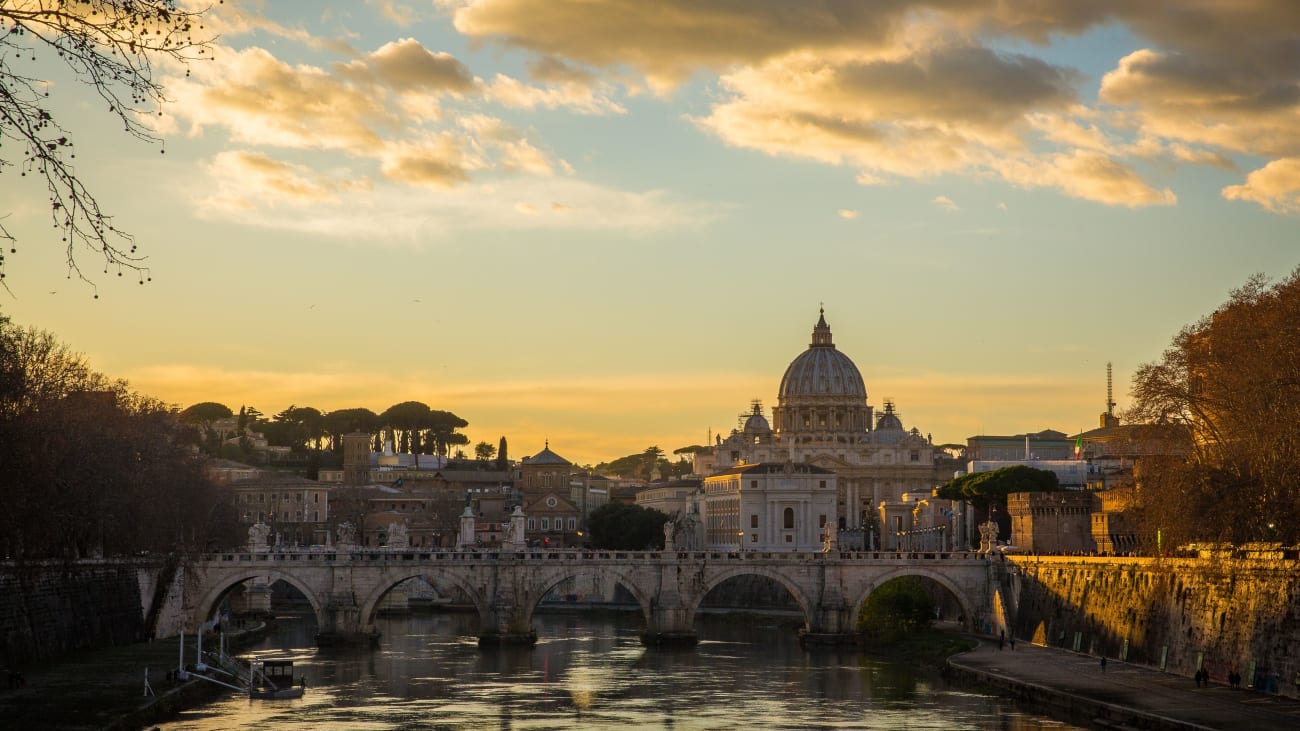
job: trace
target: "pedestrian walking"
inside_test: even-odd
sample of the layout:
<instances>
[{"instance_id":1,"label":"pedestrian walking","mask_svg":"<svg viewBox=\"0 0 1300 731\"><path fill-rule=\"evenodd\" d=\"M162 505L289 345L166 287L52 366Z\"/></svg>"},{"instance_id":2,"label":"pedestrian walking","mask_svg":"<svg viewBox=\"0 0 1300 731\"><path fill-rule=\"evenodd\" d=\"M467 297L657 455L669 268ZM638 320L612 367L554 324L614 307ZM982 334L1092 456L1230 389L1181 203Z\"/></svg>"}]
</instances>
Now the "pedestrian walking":
<instances>
[{"instance_id":1,"label":"pedestrian walking","mask_svg":"<svg viewBox=\"0 0 1300 731\"><path fill-rule=\"evenodd\" d=\"M1102 673L1105 673L1106 669L1107 661L1106 657L1102 656L1100 659L1100 668Z\"/></svg>"},{"instance_id":2,"label":"pedestrian walking","mask_svg":"<svg viewBox=\"0 0 1300 731\"><path fill-rule=\"evenodd\" d=\"M1009 640L1010 646L1010 648L1013 652L1015 649L1015 640L1013 635Z\"/></svg>"}]
</instances>

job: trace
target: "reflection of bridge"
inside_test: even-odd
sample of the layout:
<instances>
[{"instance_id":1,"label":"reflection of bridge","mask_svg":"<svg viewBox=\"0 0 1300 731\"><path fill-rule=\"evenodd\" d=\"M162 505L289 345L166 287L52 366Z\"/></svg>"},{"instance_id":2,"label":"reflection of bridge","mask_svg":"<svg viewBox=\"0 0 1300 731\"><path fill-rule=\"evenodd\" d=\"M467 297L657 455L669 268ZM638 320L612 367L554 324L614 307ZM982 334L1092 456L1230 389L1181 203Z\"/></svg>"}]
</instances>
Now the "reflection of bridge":
<instances>
[{"instance_id":1,"label":"reflection of bridge","mask_svg":"<svg viewBox=\"0 0 1300 731\"><path fill-rule=\"evenodd\" d=\"M852 639L857 618L870 593L886 582L902 576L921 576L945 588L960 607L967 628L982 627L994 617L1002 563L977 553L893 552L778 553L774 552L624 552L587 550L515 551L339 550L332 551L258 551L206 555L187 565L184 612L191 629L210 618L230 589L248 580L289 583L304 595L312 607L323 637L374 636L374 617L383 597L400 583L418 577L456 586L479 614L480 639L484 644L533 641L532 616L543 597L569 578L589 582L611 595L615 584L621 585L638 601L645 623L644 640L650 644L694 641L694 617L705 595L724 581L739 576L764 576L787 589L804 611L804 638L818 642Z\"/></svg>"}]
</instances>

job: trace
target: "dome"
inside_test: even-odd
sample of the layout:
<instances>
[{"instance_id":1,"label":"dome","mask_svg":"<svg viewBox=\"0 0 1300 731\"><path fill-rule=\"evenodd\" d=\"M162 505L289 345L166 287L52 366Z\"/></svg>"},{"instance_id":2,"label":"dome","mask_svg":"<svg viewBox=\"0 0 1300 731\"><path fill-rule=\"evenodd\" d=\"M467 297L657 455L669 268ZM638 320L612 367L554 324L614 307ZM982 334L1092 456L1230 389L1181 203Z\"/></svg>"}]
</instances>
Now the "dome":
<instances>
[{"instance_id":1,"label":"dome","mask_svg":"<svg viewBox=\"0 0 1300 731\"><path fill-rule=\"evenodd\" d=\"M826 322L823 310L813 331L813 338L809 348L792 361L782 379L779 392L779 399L784 400L790 397L811 396L849 397L859 402L865 402L867 395L864 382L858 369L851 359L836 349L832 342L830 329Z\"/></svg>"},{"instance_id":2,"label":"dome","mask_svg":"<svg viewBox=\"0 0 1300 731\"><path fill-rule=\"evenodd\" d=\"M743 433L747 435L765 435L771 433L771 428L769 423L762 413L761 403L756 400L752 406L752 411L744 423L743 429Z\"/></svg>"}]
</instances>

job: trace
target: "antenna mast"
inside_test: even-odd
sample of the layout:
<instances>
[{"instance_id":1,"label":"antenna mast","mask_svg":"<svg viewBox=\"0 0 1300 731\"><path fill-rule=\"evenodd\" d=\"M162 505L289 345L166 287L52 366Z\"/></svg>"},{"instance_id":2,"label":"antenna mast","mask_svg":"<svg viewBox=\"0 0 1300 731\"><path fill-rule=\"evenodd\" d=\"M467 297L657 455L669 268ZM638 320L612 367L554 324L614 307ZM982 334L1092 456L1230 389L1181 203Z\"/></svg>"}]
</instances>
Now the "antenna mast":
<instances>
[{"instance_id":1,"label":"antenna mast","mask_svg":"<svg viewBox=\"0 0 1300 731\"><path fill-rule=\"evenodd\" d=\"M1107 364L1107 416L1113 416L1114 408L1116 404L1113 400L1112 363L1108 361Z\"/></svg>"}]
</instances>

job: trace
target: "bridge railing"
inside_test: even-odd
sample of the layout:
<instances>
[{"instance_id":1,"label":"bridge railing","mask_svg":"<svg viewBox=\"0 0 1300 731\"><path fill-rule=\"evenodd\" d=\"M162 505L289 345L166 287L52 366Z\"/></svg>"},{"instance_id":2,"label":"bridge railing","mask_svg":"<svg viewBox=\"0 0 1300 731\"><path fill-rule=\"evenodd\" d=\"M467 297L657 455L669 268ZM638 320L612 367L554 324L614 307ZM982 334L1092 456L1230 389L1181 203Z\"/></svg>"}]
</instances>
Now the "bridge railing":
<instances>
[{"instance_id":1,"label":"bridge railing","mask_svg":"<svg viewBox=\"0 0 1300 731\"><path fill-rule=\"evenodd\" d=\"M358 548L327 550L294 547L250 551L246 550L205 554L198 557L201 561L217 563L245 562L326 565L340 561L363 562L496 562L504 560L549 561L646 561L657 562L667 559L686 561L863 561L965 560L986 559L985 555L969 551L844 551L822 552L736 551L625 551L561 548L512 550L496 548L471 550L457 549L428 549Z\"/></svg>"}]
</instances>

